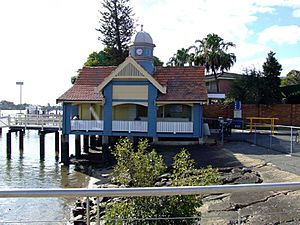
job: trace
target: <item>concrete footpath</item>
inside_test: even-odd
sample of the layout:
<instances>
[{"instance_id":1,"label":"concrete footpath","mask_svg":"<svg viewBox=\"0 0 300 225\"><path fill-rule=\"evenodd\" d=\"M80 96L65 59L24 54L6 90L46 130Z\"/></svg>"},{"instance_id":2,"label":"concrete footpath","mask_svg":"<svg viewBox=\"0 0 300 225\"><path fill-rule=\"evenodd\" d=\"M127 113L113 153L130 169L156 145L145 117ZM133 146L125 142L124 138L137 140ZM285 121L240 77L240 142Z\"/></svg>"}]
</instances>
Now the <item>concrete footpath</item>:
<instances>
[{"instance_id":1,"label":"concrete footpath","mask_svg":"<svg viewBox=\"0 0 300 225\"><path fill-rule=\"evenodd\" d=\"M247 156L256 159L264 160L266 163L270 163L276 166L282 170L290 172L296 174L300 176L300 157L298 156L285 154L281 152L275 151L269 149L244 142L229 142L224 144L223 148L231 151L234 155L238 154Z\"/></svg>"}]
</instances>

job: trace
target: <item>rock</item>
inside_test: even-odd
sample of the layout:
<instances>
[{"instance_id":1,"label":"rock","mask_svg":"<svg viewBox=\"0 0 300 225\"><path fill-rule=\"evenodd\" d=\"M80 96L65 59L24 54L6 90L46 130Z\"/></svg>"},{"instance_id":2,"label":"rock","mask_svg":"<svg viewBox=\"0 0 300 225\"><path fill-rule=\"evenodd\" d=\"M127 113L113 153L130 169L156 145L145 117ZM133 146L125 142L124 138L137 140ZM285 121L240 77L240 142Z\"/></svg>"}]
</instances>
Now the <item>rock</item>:
<instances>
[{"instance_id":1,"label":"rock","mask_svg":"<svg viewBox=\"0 0 300 225\"><path fill-rule=\"evenodd\" d=\"M168 181L164 184L167 186L171 186L172 184L172 182L170 181Z\"/></svg>"},{"instance_id":2,"label":"rock","mask_svg":"<svg viewBox=\"0 0 300 225\"><path fill-rule=\"evenodd\" d=\"M245 167L243 169L242 167L242 172L245 173L252 173L252 169Z\"/></svg>"},{"instance_id":3,"label":"rock","mask_svg":"<svg viewBox=\"0 0 300 225\"><path fill-rule=\"evenodd\" d=\"M157 178L161 179L166 178L164 179L169 179L171 175L170 173L165 173L161 175Z\"/></svg>"},{"instance_id":4,"label":"rock","mask_svg":"<svg viewBox=\"0 0 300 225\"><path fill-rule=\"evenodd\" d=\"M82 206L82 202L79 200L77 200L75 204L75 207L81 207Z\"/></svg>"},{"instance_id":5,"label":"rock","mask_svg":"<svg viewBox=\"0 0 300 225\"><path fill-rule=\"evenodd\" d=\"M240 168L233 168L232 171L232 173L242 174L242 169Z\"/></svg>"},{"instance_id":6,"label":"rock","mask_svg":"<svg viewBox=\"0 0 300 225\"><path fill-rule=\"evenodd\" d=\"M83 207L76 207L76 208L72 210L73 216L76 217L80 215L84 215L85 211L85 208Z\"/></svg>"},{"instance_id":7,"label":"rock","mask_svg":"<svg viewBox=\"0 0 300 225\"><path fill-rule=\"evenodd\" d=\"M161 180L162 183L166 183L168 180L169 179L163 178Z\"/></svg>"},{"instance_id":8,"label":"rock","mask_svg":"<svg viewBox=\"0 0 300 225\"><path fill-rule=\"evenodd\" d=\"M159 187L163 186L167 183L159 181L157 182L156 182L154 186Z\"/></svg>"},{"instance_id":9,"label":"rock","mask_svg":"<svg viewBox=\"0 0 300 225\"><path fill-rule=\"evenodd\" d=\"M100 175L104 178L107 178L111 175L109 174L102 174Z\"/></svg>"},{"instance_id":10,"label":"rock","mask_svg":"<svg viewBox=\"0 0 300 225\"><path fill-rule=\"evenodd\" d=\"M234 183L236 179L237 180L238 179L243 175L239 174L225 174L221 176L220 175L220 179L223 184Z\"/></svg>"},{"instance_id":11,"label":"rock","mask_svg":"<svg viewBox=\"0 0 300 225\"><path fill-rule=\"evenodd\" d=\"M251 173L247 173L241 176L233 182L235 183L233 184L251 184L258 183L259 179L256 175L256 174Z\"/></svg>"},{"instance_id":12,"label":"rock","mask_svg":"<svg viewBox=\"0 0 300 225\"><path fill-rule=\"evenodd\" d=\"M103 197L101 202L103 203L104 202L108 202L111 198L112 197Z\"/></svg>"},{"instance_id":13,"label":"rock","mask_svg":"<svg viewBox=\"0 0 300 225\"><path fill-rule=\"evenodd\" d=\"M85 225L86 224L83 219L84 219L83 216L84 215L79 215L75 217L74 218L73 224L76 225Z\"/></svg>"},{"instance_id":14,"label":"rock","mask_svg":"<svg viewBox=\"0 0 300 225\"><path fill-rule=\"evenodd\" d=\"M218 168L218 172L223 173L230 173L231 172L233 168L231 167L227 167L223 168Z\"/></svg>"}]
</instances>

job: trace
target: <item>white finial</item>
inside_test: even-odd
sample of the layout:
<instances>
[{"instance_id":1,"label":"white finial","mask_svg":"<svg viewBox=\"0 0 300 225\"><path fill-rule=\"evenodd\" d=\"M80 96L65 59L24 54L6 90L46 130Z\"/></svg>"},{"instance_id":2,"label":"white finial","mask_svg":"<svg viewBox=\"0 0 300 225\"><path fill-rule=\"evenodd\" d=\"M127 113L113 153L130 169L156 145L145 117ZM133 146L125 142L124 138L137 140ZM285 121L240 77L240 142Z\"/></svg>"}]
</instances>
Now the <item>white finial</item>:
<instances>
[{"instance_id":1,"label":"white finial","mask_svg":"<svg viewBox=\"0 0 300 225\"><path fill-rule=\"evenodd\" d=\"M143 25L141 25L141 31L143 31Z\"/></svg>"}]
</instances>

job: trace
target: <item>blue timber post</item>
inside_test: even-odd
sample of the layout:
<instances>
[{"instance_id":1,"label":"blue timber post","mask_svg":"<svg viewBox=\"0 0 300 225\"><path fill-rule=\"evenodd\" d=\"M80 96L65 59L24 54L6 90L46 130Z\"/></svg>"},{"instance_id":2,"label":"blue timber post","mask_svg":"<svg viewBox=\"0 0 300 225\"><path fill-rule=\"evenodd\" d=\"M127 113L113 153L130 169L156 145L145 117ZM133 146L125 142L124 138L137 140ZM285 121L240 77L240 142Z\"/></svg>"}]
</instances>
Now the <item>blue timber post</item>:
<instances>
[{"instance_id":1,"label":"blue timber post","mask_svg":"<svg viewBox=\"0 0 300 225\"><path fill-rule=\"evenodd\" d=\"M152 137L156 137L157 118L156 97L157 99L157 90L154 85L150 84L148 86L148 136Z\"/></svg>"},{"instance_id":2,"label":"blue timber post","mask_svg":"<svg viewBox=\"0 0 300 225\"><path fill-rule=\"evenodd\" d=\"M104 89L105 104L104 105L104 135L108 135L107 136L112 134L112 83L110 82Z\"/></svg>"},{"instance_id":3,"label":"blue timber post","mask_svg":"<svg viewBox=\"0 0 300 225\"><path fill-rule=\"evenodd\" d=\"M75 117L73 116L78 116L79 112L78 114L78 106L77 105L73 105L71 111L71 118Z\"/></svg>"},{"instance_id":4,"label":"blue timber post","mask_svg":"<svg viewBox=\"0 0 300 225\"><path fill-rule=\"evenodd\" d=\"M69 134L71 130L70 117L71 119L71 104L69 103L63 103L63 116L62 133L65 134Z\"/></svg>"},{"instance_id":5,"label":"blue timber post","mask_svg":"<svg viewBox=\"0 0 300 225\"><path fill-rule=\"evenodd\" d=\"M202 138L202 130L203 116L202 107L198 102L197 104L193 104L193 134L195 137Z\"/></svg>"},{"instance_id":6,"label":"blue timber post","mask_svg":"<svg viewBox=\"0 0 300 225\"><path fill-rule=\"evenodd\" d=\"M70 125L71 117L71 104L69 103L63 103L63 122L62 126L61 145L61 160L64 165L68 165L69 163L69 134L71 131L71 123Z\"/></svg>"}]
</instances>

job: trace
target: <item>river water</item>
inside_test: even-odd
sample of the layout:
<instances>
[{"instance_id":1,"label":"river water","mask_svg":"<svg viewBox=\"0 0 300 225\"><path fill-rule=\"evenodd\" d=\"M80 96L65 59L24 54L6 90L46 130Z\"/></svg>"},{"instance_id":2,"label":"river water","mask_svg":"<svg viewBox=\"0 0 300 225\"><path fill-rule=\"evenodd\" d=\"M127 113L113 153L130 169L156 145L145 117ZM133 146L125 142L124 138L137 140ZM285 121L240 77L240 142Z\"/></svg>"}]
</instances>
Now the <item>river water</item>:
<instances>
[{"instance_id":1,"label":"river water","mask_svg":"<svg viewBox=\"0 0 300 225\"><path fill-rule=\"evenodd\" d=\"M90 178L84 174L74 171L74 166L66 167L55 161L55 151L54 134L47 134L45 137L45 161L39 161L39 136L37 131L30 130L25 130L24 143L24 151L22 156L18 149L18 135L12 133L12 156L11 160L6 160L6 138L7 128L3 128L0 138L0 189L25 188L70 188L87 187L89 182ZM0 199L0 224L9 224L9 222L19 221L12 224L66 224L66 222L54 222L57 221L67 221L70 217L70 211L75 199L53 198L27 198L23 199ZM72 136L70 136L70 154L74 154L74 141ZM40 221L48 221L43 223ZM2 114L5 114L2 109Z\"/></svg>"}]
</instances>

